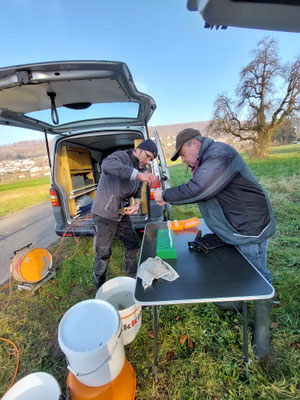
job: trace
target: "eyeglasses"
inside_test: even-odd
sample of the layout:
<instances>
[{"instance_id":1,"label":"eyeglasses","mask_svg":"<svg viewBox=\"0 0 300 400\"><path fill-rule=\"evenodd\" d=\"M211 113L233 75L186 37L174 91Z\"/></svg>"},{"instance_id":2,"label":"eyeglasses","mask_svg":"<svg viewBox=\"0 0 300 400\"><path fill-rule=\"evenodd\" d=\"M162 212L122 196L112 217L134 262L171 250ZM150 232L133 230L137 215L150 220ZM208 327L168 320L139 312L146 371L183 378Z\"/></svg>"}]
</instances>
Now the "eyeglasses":
<instances>
[{"instance_id":1,"label":"eyeglasses","mask_svg":"<svg viewBox=\"0 0 300 400\"><path fill-rule=\"evenodd\" d=\"M154 159L154 157L153 157L143 149L141 149L145 154L148 160L149 159L151 161L155 160Z\"/></svg>"}]
</instances>

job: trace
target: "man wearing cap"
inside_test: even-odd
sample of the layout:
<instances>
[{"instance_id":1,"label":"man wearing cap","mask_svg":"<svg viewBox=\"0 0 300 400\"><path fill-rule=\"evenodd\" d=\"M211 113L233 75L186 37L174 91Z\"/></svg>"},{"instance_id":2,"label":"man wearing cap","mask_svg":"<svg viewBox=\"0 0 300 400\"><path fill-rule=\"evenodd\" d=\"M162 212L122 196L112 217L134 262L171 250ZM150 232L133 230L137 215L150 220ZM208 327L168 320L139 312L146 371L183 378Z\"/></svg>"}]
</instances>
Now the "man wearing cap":
<instances>
[{"instance_id":1,"label":"man wearing cap","mask_svg":"<svg viewBox=\"0 0 300 400\"><path fill-rule=\"evenodd\" d=\"M128 276L135 277L137 268L137 260L140 244L130 218L130 216L138 211L140 203L141 191L143 182L147 182L151 185L155 185L159 179L153 174L148 172L146 167L157 155L157 146L152 140L148 139L138 145L136 149L116 151L103 160L101 167L102 172L91 211L93 215L95 233L94 240L95 251L94 282L97 290L105 281L108 263L111 255L111 246L114 237L118 237L122 242L125 247L125 269ZM120 214L120 208L127 206L124 211L125 215ZM134 199L133 203L129 205L129 199Z\"/></svg>"},{"instance_id":2,"label":"man wearing cap","mask_svg":"<svg viewBox=\"0 0 300 400\"><path fill-rule=\"evenodd\" d=\"M199 131L190 127L179 132L176 138L176 151L170 160L174 161L180 156L183 162L191 168L192 176L191 180L185 184L162 191L157 189L154 194L156 200L161 206L167 202L173 204L184 204L197 202L202 215L208 227L226 243L236 246L271 284L272 280L266 265L267 257L268 238L274 235L276 229L276 225L271 205L269 200L263 189L250 170L243 159L234 148L224 143L217 142L207 137L203 137ZM273 304L272 300L260 300L254 302L255 315L253 341L253 349L257 359L262 360L267 356L269 349L270 332L269 328L270 322L270 315Z\"/></svg>"}]
</instances>

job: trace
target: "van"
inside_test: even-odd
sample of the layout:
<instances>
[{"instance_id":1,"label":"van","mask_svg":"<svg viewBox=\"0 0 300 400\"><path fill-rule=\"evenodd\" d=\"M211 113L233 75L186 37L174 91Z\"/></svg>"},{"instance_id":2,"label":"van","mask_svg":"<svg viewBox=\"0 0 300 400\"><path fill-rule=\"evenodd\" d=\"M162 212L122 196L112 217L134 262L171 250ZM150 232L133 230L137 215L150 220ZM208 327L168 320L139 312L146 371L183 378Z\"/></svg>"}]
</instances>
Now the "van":
<instances>
[{"instance_id":1,"label":"van","mask_svg":"<svg viewBox=\"0 0 300 400\"><path fill-rule=\"evenodd\" d=\"M85 236L94 234L92 218L90 211L100 177L102 160L114 151L134 148L142 141L150 137L147 124L157 106L152 97L137 90L130 72L126 64L122 62L100 61L65 61L22 65L0 69L0 124L44 132L51 171L50 195L56 224L54 229L59 236ZM134 227L138 230L142 230L147 222L156 222L171 219L172 209L170 205L159 206L154 200L153 193L155 189L143 183L141 203L137 213L131 217ZM154 132L154 139L158 148L158 157L150 163L149 171L157 175L160 183L156 186L165 189L171 187L169 173L157 132ZM54 135L50 151L49 135Z\"/></svg>"}]
</instances>

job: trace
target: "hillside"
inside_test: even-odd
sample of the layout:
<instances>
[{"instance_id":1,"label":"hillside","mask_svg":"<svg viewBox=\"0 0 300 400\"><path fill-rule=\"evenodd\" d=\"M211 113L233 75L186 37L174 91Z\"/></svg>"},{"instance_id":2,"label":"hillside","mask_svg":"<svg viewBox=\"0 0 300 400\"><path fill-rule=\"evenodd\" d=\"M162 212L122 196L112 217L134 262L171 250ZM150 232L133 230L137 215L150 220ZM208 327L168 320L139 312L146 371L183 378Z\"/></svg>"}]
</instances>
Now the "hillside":
<instances>
[{"instance_id":1,"label":"hillside","mask_svg":"<svg viewBox=\"0 0 300 400\"><path fill-rule=\"evenodd\" d=\"M11 160L20 160L29 158L29 159L43 156L47 155L46 145L44 140L31 140L27 141L22 141L11 144L5 145L0 145L0 161Z\"/></svg>"},{"instance_id":2,"label":"hillside","mask_svg":"<svg viewBox=\"0 0 300 400\"><path fill-rule=\"evenodd\" d=\"M45 142L42 138L41 140L36 140L22 141L6 145L0 145L0 162L8 160L16 160L31 159L47 155ZM199 121L196 122L154 126L150 126L149 129L150 137L153 137L153 132L157 131L159 135L166 157L169 158L173 152L175 147L175 137L180 130L190 127L200 130L201 134L206 134L206 131L209 121ZM238 139L231 137L220 137L218 140L224 141L235 146L235 147L240 148ZM51 146L51 141L49 141L49 145Z\"/></svg>"}]
</instances>

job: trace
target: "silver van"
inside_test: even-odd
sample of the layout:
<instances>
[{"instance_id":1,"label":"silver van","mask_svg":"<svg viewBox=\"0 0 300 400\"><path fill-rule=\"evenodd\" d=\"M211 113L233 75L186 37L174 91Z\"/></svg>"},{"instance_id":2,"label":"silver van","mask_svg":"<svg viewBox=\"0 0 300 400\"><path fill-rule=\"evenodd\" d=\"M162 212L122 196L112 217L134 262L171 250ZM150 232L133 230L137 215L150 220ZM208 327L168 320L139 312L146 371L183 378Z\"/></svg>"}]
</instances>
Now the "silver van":
<instances>
[{"instance_id":1,"label":"silver van","mask_svg":"<svg viewBox=\"0 0 300 400\"><path fill-rule=\"evenodd\" d=\"M116 150L134 148L142 141L149 138L147 124L156 107L153 98L137 90L127 65L121 62L101 61L67 61L34 64L0 68L0 124L25 128L42 132L45 137L51 171L50 195L56 224L54 229L59 236L82 236L93 235L93 225L90 211L101 173L101 164L103 159ZM154 189L144 183L139 211L131 217L136 230L142 230L147 222L160 221L171 218L172 209L170 205L158 206L152 197ZM157 132L155 132L155 139L159 152L158 156L150 165L149 169L159 177L161 189L170 188L170 178ZM50 135L55 135L52 141L48 141Z\"/></svg>"}]
</instances>

